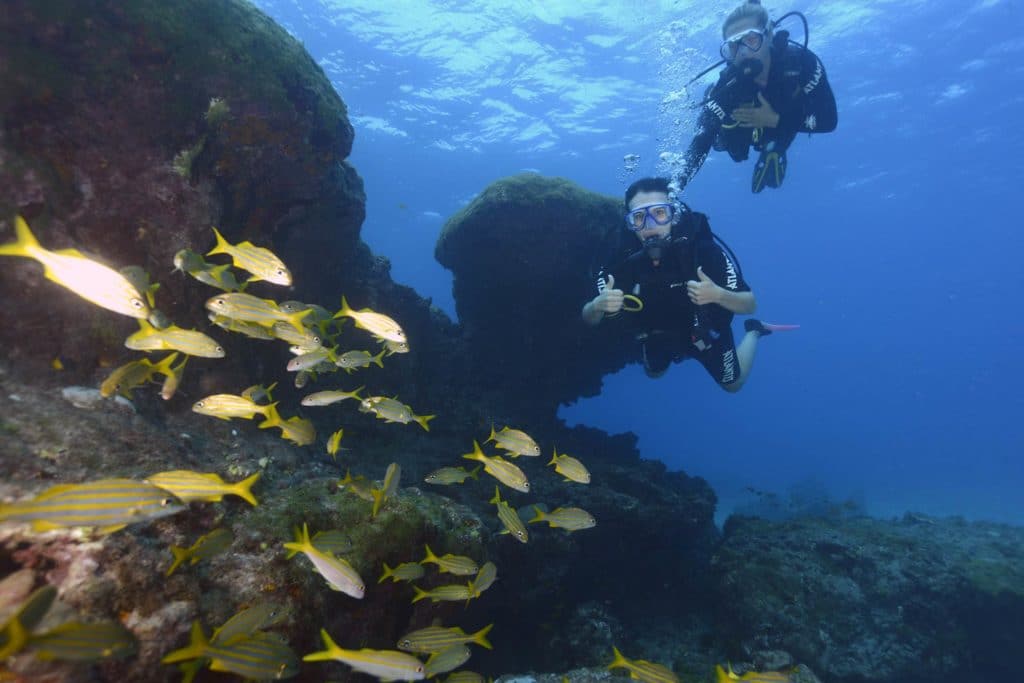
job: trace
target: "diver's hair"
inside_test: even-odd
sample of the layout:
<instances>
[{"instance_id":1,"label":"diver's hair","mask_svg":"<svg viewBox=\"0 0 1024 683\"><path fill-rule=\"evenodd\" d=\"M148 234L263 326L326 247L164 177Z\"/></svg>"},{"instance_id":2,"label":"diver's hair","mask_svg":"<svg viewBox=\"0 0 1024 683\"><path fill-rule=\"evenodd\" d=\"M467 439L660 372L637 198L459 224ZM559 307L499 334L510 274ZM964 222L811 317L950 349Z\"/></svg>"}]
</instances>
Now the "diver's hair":
<instances>
[{"instance_id":1,"label":"diver's hair","mask_svg":"<svg viewBox=\"0 0 1024 683\"><path fill-rule=\"evenodd\" d=\"M760 0L750 0L735 8L727 17L722 26L722 36L723 40L728 37L727 30L728 26L741 20L753 17L757 19L760 24L761 28L770 28L769 16L767 10L761 5Z\"/></svg>"},{"instance_id":2,"label":"diver's hair","mask_svg":"<svg viewBox=\"0 0 1024 683\"><path fill-rule=\"evenodd\" d=\"M662 177L645 177L633 182L627 189L625 193L624 207L628 212L629 208L629 203L634 196L641 192L659 192L670 193L669 180Z\"/></svg>"}]
</instances>

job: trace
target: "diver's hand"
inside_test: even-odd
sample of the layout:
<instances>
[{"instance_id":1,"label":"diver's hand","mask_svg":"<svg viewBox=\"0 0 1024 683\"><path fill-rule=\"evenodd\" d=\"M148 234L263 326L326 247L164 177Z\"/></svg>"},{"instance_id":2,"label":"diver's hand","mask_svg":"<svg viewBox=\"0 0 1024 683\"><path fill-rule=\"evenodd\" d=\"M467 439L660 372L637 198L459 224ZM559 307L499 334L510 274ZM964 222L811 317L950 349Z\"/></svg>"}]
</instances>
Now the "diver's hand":
<instances>
[{"instance_id":1,"label":"diver's hand","mask_svg":"<svg viewBox=\"0 0 1024 683\"><path fill-rule=\"evenodd\" d=\"M687 282L687 292L691 302L697 305L704 305L714 303L720 303L721 295L724 290L710 279L699 266L697 272L699 281L691 280Z\"/></svg>"},{"instance_id":2,"label":"diver's hand","mask_svg":"<svg viewBox=\"0 0 1024 683\"><path fill-rule=\"evenodd\" d=\"M606 316L618 314L622 309L624 301L624 294L622 290L613 288L615 280L613 274L608 274L608 281L604 290L596 297L592 301L593 308L599 311Z\"/></svg>"},{"instance_id":3,"label":"diver's hand","mask_svg":"<svg viewBox=\"0 0 1024 683\"><path fill-rule=\"evenodd\" d=\"M763 128L774 128L778 126L779 116L765 98L762 93L758 92L759 103L757 106L749 105L742 106L734 109L731 115L736 120L740 127Z\"/></svg>"}]
</instances>

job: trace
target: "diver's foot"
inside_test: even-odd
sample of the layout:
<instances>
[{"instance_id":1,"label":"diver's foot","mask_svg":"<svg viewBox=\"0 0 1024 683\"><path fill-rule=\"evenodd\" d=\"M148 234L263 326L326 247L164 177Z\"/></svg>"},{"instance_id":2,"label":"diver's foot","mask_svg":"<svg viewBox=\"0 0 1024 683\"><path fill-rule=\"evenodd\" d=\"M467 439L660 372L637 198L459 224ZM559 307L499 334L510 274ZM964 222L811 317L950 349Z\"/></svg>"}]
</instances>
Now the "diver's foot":
<instances>
[{"instance_id":1,"label":"diver's foot","mask_svg":"<svg viewBox=\"0 0 1024 683\"><path fill-rule=\"evenodd\" d=\"M782 185L785 175L787 165L785 151L774 151L774 149L765 149L761 154L754 168L751 188L753 193L760 193L765 187L778 188Z\"/></svg>"}]
</instances>

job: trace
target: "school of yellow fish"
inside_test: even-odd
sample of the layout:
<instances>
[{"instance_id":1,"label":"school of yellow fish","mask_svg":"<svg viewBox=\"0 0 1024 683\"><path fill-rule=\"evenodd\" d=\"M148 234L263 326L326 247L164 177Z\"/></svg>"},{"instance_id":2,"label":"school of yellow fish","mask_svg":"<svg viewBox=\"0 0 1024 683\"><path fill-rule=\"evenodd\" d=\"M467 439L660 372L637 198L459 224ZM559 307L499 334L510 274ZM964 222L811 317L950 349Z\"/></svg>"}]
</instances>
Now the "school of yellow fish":
<instances>
[{"instance_id":1,"label":"school of yellow fish","mask_svg":"<svg viewBox=\"0 0 1024 683\"><path fill-rule=\"evenodd\" d=\"M198 253L183 249L174 256L175 269L221 291L206 301L210 321L219 328L257 339L285 341L294 357L286 366L300 388L342 368L347 373L382 364L385 356L409 351L408 339L396 320L370 309L353 310L344 296L336 314L314 304L260 298L242 291L254 280L290 287L293 274L271 250L247 242L231 245L214 227L215 247L205 255L229 255L231 264L210 264ZM133 390L162 378L160 396L169 401L180 386L188 357L224 358L225 348L203 332L178 328L154 306L158 286L138 267L129 266L119 272L72 249L50 251L42 247L20 215L15 220L16 241L0 246L0 254L33 258L44 267L44 276L97 306L138 319L140 330L126 338L125 347L144 352L169 351L156 363L143 356L116 369L100 384L101 395L131 397ZM90 527L110 534L132 524L184 512L192 502L218 502L226 495L238 496L257 506L251 490L260 473L236 483L225 482L218 474L180 470L156 473L140 481L117 478L53 486L29 500L0 503L0 520L27 523L34 532L70 527ZM163 663L178 664L187 682L203 667L256 680L289 678L299 673L299 659L279 634L264 630L276 623L277 608L257 605L234 616L207 636L201 622L194 622L188 646L165 655ZM34 592L11 614L0 614L0 661L26 648L38 658L91 662L135 653L134 636L118 624L70 621L44 633L35 632L57 593L49 585ZM493 624L469 635L459 628L436 625L409 633L398 641L396 650L344 649L322 630L324 649L302 657L303 661L337 661L382 680L421 680L459 669L471 656L467 643L491 649L486 636ZM481 469L507 488L528 494L531 484L512 459L541 456L541 448L526 432L506 426L484 439L504 453L488 455L474 439L471 452L461 456L479 463L472 471L450 465L426 475L425 483L453 486L478 477ZM464 580L426 590L414 585L412 601L471 601L497 581L497 566L450 554L438 556L427 545L423 559L384 567L380 580L414 582L423 577L425 564ZM282 438L302 447L318 442L313 422L296 414L283 419L271 394L275 385L255 384L235 394L213 394L193 403L193 412L224 420L261 418L260 429L278 428ZM340 529L310 532L305 523L283 547L288 558L302 554L331 589L361 600L368 586L342 555L351 550L351 542ZM526 522L502 497L498 484L491 501L504 532L523 544L529 541L528 524L543 522L571 533L597 525L594 517L582 508L532 506L534 517ZM426 432L434 415L420 415L394 397L360 396L363 386L353 390L331 389L308 394L300 403L310 408L354 400L360 410L388 423L417 424ZM399 492L401 468L392 462L379 485L347 472L337 487L371 502L371 518ZM234 539L230 531L218 527L186 548L173 546L167 575L228 550ZM627 660L616 648L610 668L625 668L632 678L651 683L679 681L666 666L639 660ZM376 355L361 349L340 350L336 341L347 318L384 347ZM568 483L590 484L590 473L579 459L555 451L548 465ZM457 670L446 679L450 683L473 683L484 680L478 673ZM341 427L326 440L326 452L336 460L343 434ZM718 667L718 680L786 680L728 673ZM230 266L251 274L242 282Z\"/></svg>"}]
</instances>

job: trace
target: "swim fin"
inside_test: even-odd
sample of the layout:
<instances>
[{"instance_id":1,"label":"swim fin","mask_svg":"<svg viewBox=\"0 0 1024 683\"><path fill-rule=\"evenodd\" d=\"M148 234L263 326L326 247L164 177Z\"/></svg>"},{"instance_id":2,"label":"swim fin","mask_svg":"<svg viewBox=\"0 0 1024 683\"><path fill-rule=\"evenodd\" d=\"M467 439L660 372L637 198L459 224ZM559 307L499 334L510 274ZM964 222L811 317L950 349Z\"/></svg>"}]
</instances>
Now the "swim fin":
<instances>
[{"instance_id":1,"label":"swim fin","mask_svg":"<svg viewBox=\"0 0 1024 683\"><path fill-rule=\"evenodd\" d=\"M752 181L752 193L759 193L766 187L776 188L780 187L784 179L787 164L785 150L775 151L771 145L762 152L755 166Z\"/></svg>"},{"instance_id":2,"label":"swim fin","mask_svg":"<svg viewBox=\"0 0 1024 683\"><path fill-rule=\"evenodd\" d=\"M799 329L801 325L787 324L777 324L767 323L751 318L744 321L744 328L746 332L754 331L758 332L761 337L767 336L773 332L789 331Z\"/></svg>"}]
</instances>

